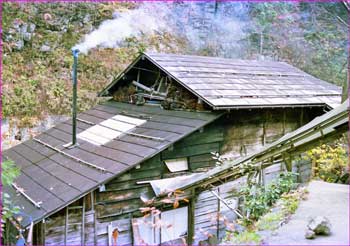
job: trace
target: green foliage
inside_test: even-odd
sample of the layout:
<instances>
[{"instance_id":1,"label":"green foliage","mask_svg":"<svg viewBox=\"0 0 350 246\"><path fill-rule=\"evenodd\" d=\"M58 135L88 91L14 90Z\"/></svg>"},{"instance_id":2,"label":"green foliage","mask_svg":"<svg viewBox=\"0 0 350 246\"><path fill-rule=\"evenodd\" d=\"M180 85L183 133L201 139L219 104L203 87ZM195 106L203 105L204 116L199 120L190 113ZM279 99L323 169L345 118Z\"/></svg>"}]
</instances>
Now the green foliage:
<instances>
[{"instance_id":1,"label":"green foliage","mask_svg":"<svg viewBox=\"0 0 350 246\"><path fill-rule=\"evenodd\" d=\"M247 212L249 219L257 219L267 211L269 207L266 201L265 191L263 187L261 187L253 185L254 186L247 186L241 189L241 193L243 194L245 199L243 205Z\"/></svg>"},{"instance_id":2,"label":"green foliage","mask_svg":"<svg viewBox=\"0 0 350 246\"><path fill-rule=\"evenodd\" d=\"M13 161L7 160L3 162L2 162L1 166L2 170L1 175L2 184L4 187L9 186L11 185L17 176L19 176L20 172L19 168L16 167ZM12 215L19 212L19 207L15 206L12 205L11 199L10 195L5 192L2 191L2 210L1 227L4 227L6 220L12 217Z\"/></svg>"},{"instance_id":3,"label":"green foliage","mask_svg":"<svg viewBox=\"0 0 350 246\"><path fill-rule=\"evenodd\" d=\"M283 194L281 197L281 202L284 214L286 214L284 215L296 213L295 212L298 207L300 199L301 198L297 192L290 192L292 193Z\"/></svg>"},{"instance_id":4,"label":"green foliage","mask_svg":"<svg viewBox=\"0 0 350 246\"><path fill-rule=\"evenodd\" d=\"M295 213L295 212L298 207L300 200L305 200L307 196L308 192L304 187L300 187L295 190L286 189L287 185L285 184L290 184L290 180L296 176L291 173L287 173L284 177L285 179L281 178L280 183L284 183L282 189L289 190L289 192L286 192L280 195L279 199L276 200L272 208L267 210L265 214L259 217L256 221L238 220L238 223L245 225L248 229L242 233L237 234L236 232L228 231L223 241L224 244L232 244L230 243L239 244L258 243L261 241L259 236L255 231L274 231L279 228L282 222L287 221L291 214ZM293 188L293 185L288 186Z\"/></svg>"},{"instance_id":5,"label":"green foliage","mask_svg":"<svg viewBox=\"0 0 350 246\"><path fill-rule=\"evenodd\" d=\"M306 199L307 190L304 188L298 188L300 189L290 191L286 193L283 193L280 197L275 203L274 209L260 217L255 224L255 228L258 230L275 230L279 227L281 222L287 217L295 212L298 207L300 200Z\"/></svg>"},{"instance_id":6,"label":"green foliage","mask_svg":"<svg viewBox=\"0 0 350 246\"><path fill-rule=\"evenodd\" d=\"M348 176L348 163L349 157L346 146L345 139L341 139L329 144L323 144L311 150L306 152L305 158L309 160L313 163L314 172L315 176L316 176L327 182L347 182L348 178L342 179Z\"/></svg>"},{"instance_id":7,"label":"green foliage","mask_svg":"<svg viewBox=\"0 0 350 246\"><path fill-rule=\"evenodd\" d=\"M16 167L13 161L5 160L7 161L2 162L1 167L2 171L1 175L2 185L4 186L8 186L12 184L14 180L20 173L20 171L18 167Z\"/></svg>"},{"instance_id":8,"label":"green foliage","mask_svg":"<svg viewBox=\"0 0 350 246\"><path fill-rule=\"evenodd\" d=\"M229 233L224 240L225 245L226 244L233 245L241 244L246 245L246 244L253 245L259 245L261 242L261 238L256 232L252 231L245 231L239 234L235 234L233 235Z\"/></svg>"},{"instance_id":9,"label":"green foliage","mask_svg":"<svg viewBox=\"0 0 350 246\"><path fill-rule=\"evenodd\" d=\"M68 3L55 3L39 4L31 3L25 4L7 3L3 4L3 84L3 99L2 103L3 117L39 117L47 114L69 114L71 109L71 72L73 60L70 48L82 40L84 36L100 25L103 20L110 19L115 11L127 11L136 7L138 3L128 3L114 2L112 3ZM183 40L169 33L158 33L154 35L127 38L119 48L109 49L92 49L89 54L79 56L78 73L78 102L79 110L86 110L97 103L97 92L101 91L117 74L141 52L148 48L153 48L159 51L173 52L177 49L184 50ZM14 28L16 22L21 26L35 24L35 29L30 40L25 41L22 49L16 49L16 43L21 37L20 32ZM50 46L50 51L46 52L41 51L42 44Z\"/></svg>"},{"instance_id":10,"label":"green foliage","mask_svg":"<svg viewBox=\"0 0 350 246\"><path fill-rule=\"evenodd\" d=\"M290 191L294 186L295 178L297 174L289 172L285 172L280 174L280 176L265 187L255 184L242 188L241 193L244 197L244 203L243 205L248 212L249 216L249 219L256 220L261 216L266 213L271 205L275 203L276 200L280 198L282 194Z\"/></svg>"},{"instance_id":11,"label":"green foliage","mask_svg":"<svg viewBox=\"0 0 350 246\"><path fill-rule=\"evenodd\" d=\"M8 88L8 90L4 90L2 99L3 107L3 113L5 118L9 115L15 114L18 116L32 116L38 114L40 103L38 98L35 92L35 86L32 84L36 84L31 81L26 81L26 79L22 85L15 85L11 88Z\"/></svg>"},{"instance_id":12,"label":"green foliage","mask_svg":"<svg viewBox=\"0 0 350 246\"><path fill-rule=\"evenodd\" d=\"M261 231L266 230L276 230L279 226L280 221L284 218L284 214L282 212L278 212L276 213L270 212L261 217L260 218L257 222L256 225L256 229Z\"/></svg>"},{"instance_id":13,"label":"green foliage","mask_svg":"<svg viewBox=\"0 0 350 246\"><path fill-rule=\"evenodd\" d=\"M259 53L261 37L259 33L263 32L263 55L279 60L284 60L321 79L341 85L346 79L346 56L347 28L347 12L340 2L336 3L301 3L297 4L293 3L279 2L281 3L255 3L250 5L249 10L249 14L253 24L252 32L248 34L248 40L253 44L248 46L250 46L251 56L257 56L253 53Z\"/></svg>"}]
</instances>

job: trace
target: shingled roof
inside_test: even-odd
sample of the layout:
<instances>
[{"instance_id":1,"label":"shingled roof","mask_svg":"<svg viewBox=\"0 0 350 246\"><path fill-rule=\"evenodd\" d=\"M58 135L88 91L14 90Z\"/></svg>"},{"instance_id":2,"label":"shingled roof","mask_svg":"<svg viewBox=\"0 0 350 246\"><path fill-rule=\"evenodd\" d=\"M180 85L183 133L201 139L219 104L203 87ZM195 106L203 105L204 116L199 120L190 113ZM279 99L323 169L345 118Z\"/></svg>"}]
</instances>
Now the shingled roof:
<instances>
[{"instance_id":1,"label":"shingled roof","mask_svg":"<svg viewBox=\"0 0 350 246\"><path fill-rule=\"evenodd\" d=\"M341 104L341 88L335 85L316 78L284 62L229 59L216 57L168 54L152 53L142 53L122 74L126 74L139 59L147 59L194 94L204 101L214 109L249 108L278 107L301 106L320 106L327 105L333 108ZM108 90L118 81L118 79L105 88L101 95L108 94Z\"/></svg>"},{"instance_id":2,"label":"shingled roof","mask_svg":"<svg viewBox=\"0 0 350 246\"><path fill-rule=\"evenodd\" d=\"M132 116L133 118L146 119L144 123L102 145L93 144L78 137L78 146L70 149L63 146L71 141L71 121L66 121L52 128L33 139L22 143L2 153L3 159L12 159L21 170L21 174L15 181L15 186L5 189L14 199L14 204L20 206L22 215L26 215L21 222L22 226L27 226L31 219L36 222L63 208L114 177L132 168L136 165L152 157L172 144L206 125L219 117L220 113L203 113L179 111L168 111L152 106L139 106L109 101L78 115L77 129L79 133L108 120L113 121L115 116Z\"/></svg>"}]
</instances>

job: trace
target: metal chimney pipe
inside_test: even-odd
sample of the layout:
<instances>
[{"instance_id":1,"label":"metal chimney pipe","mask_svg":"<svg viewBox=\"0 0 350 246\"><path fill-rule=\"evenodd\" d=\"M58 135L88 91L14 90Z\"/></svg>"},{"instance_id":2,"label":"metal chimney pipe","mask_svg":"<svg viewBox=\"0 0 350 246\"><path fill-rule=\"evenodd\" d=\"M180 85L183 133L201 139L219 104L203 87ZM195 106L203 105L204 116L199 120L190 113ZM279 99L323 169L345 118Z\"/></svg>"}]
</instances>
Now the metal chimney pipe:
<instances>
[{"instance_id":1,"label":"metal chimney pipe","mask_svg":"<svg viewBox=\"0 0 350 246\"><path fill-rule=\"evenodd\" d=\"M72 109L72 146L75 146L76 144L76 131L77 105L77 67L78 59L79 49L72 49L73 59L74 57L73 69L72 74L73 86L73 90Z\"/></svg>"}]
</instances>

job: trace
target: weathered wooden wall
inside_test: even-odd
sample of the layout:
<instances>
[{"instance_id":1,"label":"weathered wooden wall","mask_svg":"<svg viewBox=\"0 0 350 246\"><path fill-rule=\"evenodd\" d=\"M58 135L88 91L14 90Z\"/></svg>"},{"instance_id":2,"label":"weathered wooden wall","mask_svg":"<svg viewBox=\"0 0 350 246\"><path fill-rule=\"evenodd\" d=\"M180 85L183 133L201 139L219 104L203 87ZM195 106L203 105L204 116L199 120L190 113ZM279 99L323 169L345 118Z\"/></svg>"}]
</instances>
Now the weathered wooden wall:
<instances>
[{"instance_id":1,"label":"weathered wooden wall","mask_svg":"<svg viewBox=\"0 0 350 246\"><path fill-rule=\"evenodd\" d=\"M232 223L238 216L213 194L210 191L206 190L197 194L195 205L195 218L194 229L195 231L194 244L198 245L200 241L208 241L208 235L210 234L215 236L219 242L225 237L227 230L231 229L226 222ZM236 194L246 183L246 178L242 176L242 178L226 183L212 189L217 194L234 208L239 208L239 198ZM299 174L298 182L305 182L309 180L311 173L311 165L309 161L301 160L293 162L292 170ZM281 162L264 169L264 179L266 185L278 177L281 172L285 170L285 164Z\"/></svg>"},{"instance_id":2,"label":"weathered wooden wall","mask_svg":"<svg viewBox=\"0 0 350 246\"><path fill-rule=\"evenodd\" d=\"M215 161L212 157L212 152L219 152L224 139L224 131L223 126L214 122L203 129L194 133L182 140L174 144L173 149L169 149L162 152L161 155L162 160L172 159L177 158L186 157L188 161L189 169L186 173L192 172L203 172L215 167ZM176 173L170 173L165 167L164 177L175 176L179 175Z\"/></svg>"},{"instance_id":3,"label":"weathered wooden wall","mask_svg":"<svg viewBox=\"0 0 350 246\"><path fill-rule=\"evenodd\" d=\"M151 198L155 195L149 184L137 184L137 181L145 181L171 177L196 172L204 172L214 167L216 163L212 158L211 152L231 153L235 157L246 154L257 149L305 123L320 112L307 109L281 109L277 110L240 110L232 112L213 123L181 140L168 149L141 164L107 183L104 191L95 190L95 197L94 210L85 213L85 244L96 243L100 245L108 245L109 240L108 228L118 228L120 235L118 239L118 245L130 245L133 241L131 219L140 215L139 207L145 207L139 196ZM222 218L224 216L231 221L235 218L233 212L228 209L210 192L204 192L199 194L195 204L195 243L204 240L207 232L214 233L218 238L222 238L224 234L224 224ZM45 225L45 241L47 245L55 245L64 243L65 211L61 212L47 219ZM67 244L81 244L82 222L81 208L69 211ZM171 173L163 162L168 159L187 157L189 170L175 173ZM230 191L238 185L227 184L218 188L217 193L223 198L235 202ZM264 172L267 182L281 170L279 166L273 166ZM299 163L296 169L304 174L301 180L306 180L310 170L307 165Z\"/></svg>"},{"instance_id":4,"label":"weathered wooden wall","mask_svg":"<svg viewBox=\"0 0 350 246\"><path fill-rule=\"evenodd\" d=\"M285 109L276 109L242 110L233 111L224 117L221 122L224 128L224 134L225 138L220 152L230 157L239 157L258 150L263 146L276 140L287 133L292 131L305 124L317 116L322 114L322 108L295 108L293 109L287 108Z\"/></svg>"}]
</instances>

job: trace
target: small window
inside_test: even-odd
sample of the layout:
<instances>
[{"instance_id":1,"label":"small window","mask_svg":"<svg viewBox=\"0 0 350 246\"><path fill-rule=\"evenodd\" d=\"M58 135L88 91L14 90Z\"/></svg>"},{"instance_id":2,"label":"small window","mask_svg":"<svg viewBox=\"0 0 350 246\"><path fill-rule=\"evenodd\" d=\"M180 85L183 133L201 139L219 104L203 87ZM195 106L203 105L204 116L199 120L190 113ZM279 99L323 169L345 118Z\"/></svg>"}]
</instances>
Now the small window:
<instances>
[{"instance_id":1,"label":"small window","mask_svg":"<svg viewBox=\"0 0 350 246\"><path fill-rule=\"evenodd\" d=\"M187 158L178 158L176 159L172 159L166 160L164 161L170 172L175 172L188 170L188 162Z\"/></svg>"}]
</instances>

